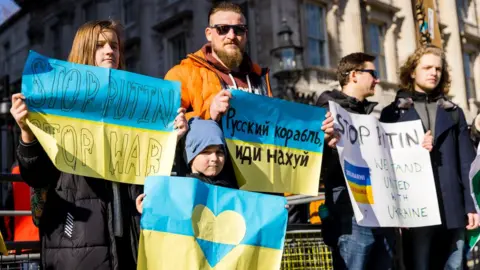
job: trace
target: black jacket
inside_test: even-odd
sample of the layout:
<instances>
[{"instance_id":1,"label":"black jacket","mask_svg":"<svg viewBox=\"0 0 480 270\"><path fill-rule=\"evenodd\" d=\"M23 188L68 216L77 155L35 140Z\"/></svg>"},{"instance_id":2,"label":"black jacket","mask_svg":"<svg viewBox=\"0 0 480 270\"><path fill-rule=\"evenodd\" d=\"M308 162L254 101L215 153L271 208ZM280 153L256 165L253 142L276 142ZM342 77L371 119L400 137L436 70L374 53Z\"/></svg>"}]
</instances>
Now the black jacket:
<instances>
[{"instance_id":1,"label":"black jacket","mask_svg":"<svg viewBox=\"0 0 480 270\"><path fill-rule=\"evenodd\" d=\"M469 172L471 164L475 157L474 148L469 137L468 127L462 109L457 106L442 95L434 97L418 94L408 91L400 90L394 102L382 110L380 121L390 123L416 120L421 119L414 104L433 103L437 104L436 115L429 115L428 119L436 119L433 148L430 154L441 216L443 225L450 229L459 228L465 228L466 224L466 213L476 213L473 199L470 193L470 187ZM423 126L428 126L426 122Z\"/></svg>"},{"instance_id":2,"label":"black jacket","mask_svg":"<svg viewBox=\"0 0 480 270\"><path fill-rule=\"evenodd\" d=\"M470 137L472 141L474 147L477 148L480 142L480 130L478 130L475 124L477 117L480 117L480 114L474 118L474 119L472 124L470 128Z\"/></svg>"},{"instance_id":3,"label":"black jacket","mask_svg":"<svg viewBox=\"0 0 480 270\"><path fill-rule=\"evenodd\" d=\"M20 166L21 176L28 185L35 188L48 188L46 201L39 225L42 248L42 269L55 269L62 270L66 269L107 270L136 269L136 263L139 233L139 215L136 211L134 198L142 192L142 186L120 184L123 221L123 237L114 237L113 229L112 183L109 181L60 172L54 166L39 143L35 142L31 144L20 143L17 149L17 157Z\"/></svg>"},{"instance_id":4,"label":"black jacket","mask_svg":"<svg viewBox=\"0 0 480 270\"><path fill-rule=\"evenodd\" d=\"M228 181L221 178L219 177L221 176L213 177L208 177L202 174L197 173L193 173L191 174L187 174L187 177L192 177L198 179L203 182L209 184L235 189L238 189L238 185L233 181Z\"/></svg>"},{"instance_id":5,"label":"black jacket","mask_svg":"<svg viewBox=\"0 0 480 270\"><path fill-rule=\"evenodd\" d=\"M332 216L341 217L353 216L353 210L346 185L337 150L326 146L324 148L322 163L322 167L320 179L325 185L325 193L326 199L325 203ZM321 94L315 104L320 107L328 108L328 102L333 101L337 103L348 112L360 114L370 114L378 103L365 100L360 101L337 90L326 91Z\"/></svg>"}]
</instances>

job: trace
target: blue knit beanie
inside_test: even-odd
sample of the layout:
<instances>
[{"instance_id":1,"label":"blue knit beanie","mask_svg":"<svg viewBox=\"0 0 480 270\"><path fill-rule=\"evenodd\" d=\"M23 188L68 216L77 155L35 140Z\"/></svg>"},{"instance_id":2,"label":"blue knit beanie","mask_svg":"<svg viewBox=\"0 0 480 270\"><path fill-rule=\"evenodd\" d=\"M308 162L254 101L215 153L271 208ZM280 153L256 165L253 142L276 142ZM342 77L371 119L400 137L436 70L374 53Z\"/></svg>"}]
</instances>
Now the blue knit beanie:
<instances>
[{"instance_id":1,"label":"blue knit beanie","mask_svg":"<svg viewBox=\"0 0 480 270\"><path fill-rule=\"evenodd\" d=\"M185 143L185 149L187 164L190 164L193 159L205 149L210 146L215 145L221 145L225 154L226 154L226 145L223 132L216 121L210 120L204 120L200 118L196 117L189 120L189 130L186 136Z\"/></svg>"}]
</instances>

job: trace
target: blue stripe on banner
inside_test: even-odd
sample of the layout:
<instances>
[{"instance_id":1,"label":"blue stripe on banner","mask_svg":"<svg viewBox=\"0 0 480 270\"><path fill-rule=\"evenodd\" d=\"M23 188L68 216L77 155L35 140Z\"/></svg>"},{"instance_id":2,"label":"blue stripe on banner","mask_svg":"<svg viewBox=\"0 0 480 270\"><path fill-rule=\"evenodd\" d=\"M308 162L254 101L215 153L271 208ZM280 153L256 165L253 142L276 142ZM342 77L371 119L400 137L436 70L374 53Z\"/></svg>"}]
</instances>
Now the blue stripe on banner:
<instances>
[{"instance_id":1,"label":"blue stripe on banner","mask_svg":"<svg viewBox=\"0 0 480 270\"><path fill-rule=\"evenodd\" d=\"M180 86L178 82L168 81L120 70L110 69L86 65L82 65L49 58L32 51L30 51L23 73L22 82L22 93L27 97L27 105L31 111L54 115L107 123L137 128L161 131L172 131L177 109L180 107Z\"/></svg>"},{"instance_id":2,"label":"blue stripe on banner","mask_svg":"<svg viewBox=\"0 0 480 270\"><path fill-rule=\"evenodd\" d=\"M345 175L348 181L352 182L359 186L370 186L371 184L370 173L370 169L367 167L359 167L349 163L346 159L344 162Z\"/></svg>"},{"instance_id":3,"label":"blue stripe on banner","mask_svg":"<svg viewBox=\"0 0 480 270\"><path fill-rule=\"evenodd\" d=\"M196 205L205 205L217 216L225 211L230 210L238 213L244 218L246 225L245 235L239 244L267 247L277 249L282 249L285 233L288 213L285 207L287 200L283 197L231 189L207 184L193 178L158 176L151 176L146 178L145 187L145 197L143 205L143 212L141 220L141 229L146 230L152 230L189 236L194 236L192 225L192 212Z\"/></svg>"},{"instance_id":4,"label":"blue stripe on banner","mask_svg":"<svg viewBox=\"0 0 480 270\"><path fill-rule=\"evenodd\" d=\"M235 248L235 245L221 244L204 240L200 239L197 238L196 240L204 253L204 255L206 258L208 262L211 267L215 267L221 259L223 259L225 256L227 254Z\"/></svg>"},{"instance_id":5,"label":"blue stripe on banner","mask_svg":"<svg viewBox=\"0 0 480 270\"><path fill-rule=\"evenodd\" d=\"M324 133L321 129L322 123L325 119L326 110L322 108L253 94L238 90L232 90L232 98L230 102L230 108L222 120L223 128L226 138L248 142L272 145L291 148L318 153L322 153L323 149Z\"/></svg>"}]
</instances>

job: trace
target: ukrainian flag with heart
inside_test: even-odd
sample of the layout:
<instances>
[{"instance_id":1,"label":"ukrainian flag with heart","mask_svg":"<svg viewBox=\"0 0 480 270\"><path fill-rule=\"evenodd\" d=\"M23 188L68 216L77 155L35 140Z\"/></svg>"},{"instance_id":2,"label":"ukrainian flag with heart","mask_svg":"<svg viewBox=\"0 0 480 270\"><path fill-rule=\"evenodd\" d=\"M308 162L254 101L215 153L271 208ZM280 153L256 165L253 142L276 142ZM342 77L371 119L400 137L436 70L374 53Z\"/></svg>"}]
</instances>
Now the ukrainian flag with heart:
<instances>
[{"instance_id":1,"label":"ukrainian flag with heart","mask_svg":"<svg viewBox=\"0 0 480 270\"><path fill-rule=\"evenodd\" d=\"M193 269L279 269L281 261L285 236L287 221L286 199L282 196L268 195L252 192L231 189L207 184L193 178L151 176L146 179L145 186L145 192L146 196L143 203L143 213L141 219L141 231L137 269L173 269L178 270Z\"/></svg>"}]
</instances>

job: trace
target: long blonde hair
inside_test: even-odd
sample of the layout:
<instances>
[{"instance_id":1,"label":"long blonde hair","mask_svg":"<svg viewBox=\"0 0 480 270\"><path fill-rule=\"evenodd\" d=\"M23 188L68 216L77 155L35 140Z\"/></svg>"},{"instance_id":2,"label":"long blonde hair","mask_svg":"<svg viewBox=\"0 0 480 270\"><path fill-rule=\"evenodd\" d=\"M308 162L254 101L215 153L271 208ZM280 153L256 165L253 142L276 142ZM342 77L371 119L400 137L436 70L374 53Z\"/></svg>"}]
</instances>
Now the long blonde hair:
<instances>
[{"instance_id":1,"label":"long blonde hair","mask_svg":"<svg viewBox=\"0 0 480 270\"><path fill-rule=\"evenodd\" d=\"M99 34L105 31L111 31L115 33L118 39L120 59L118 69L125 69L123 49L123 42L121 36L123 26L119 23L112 20L102 20L100 21L91 21L84 24L77 30L75 37L73 41L72 48L68 57L68 61L74 63L90 65L95 66L95 53Z\"/></svg>"}]
</instances>

